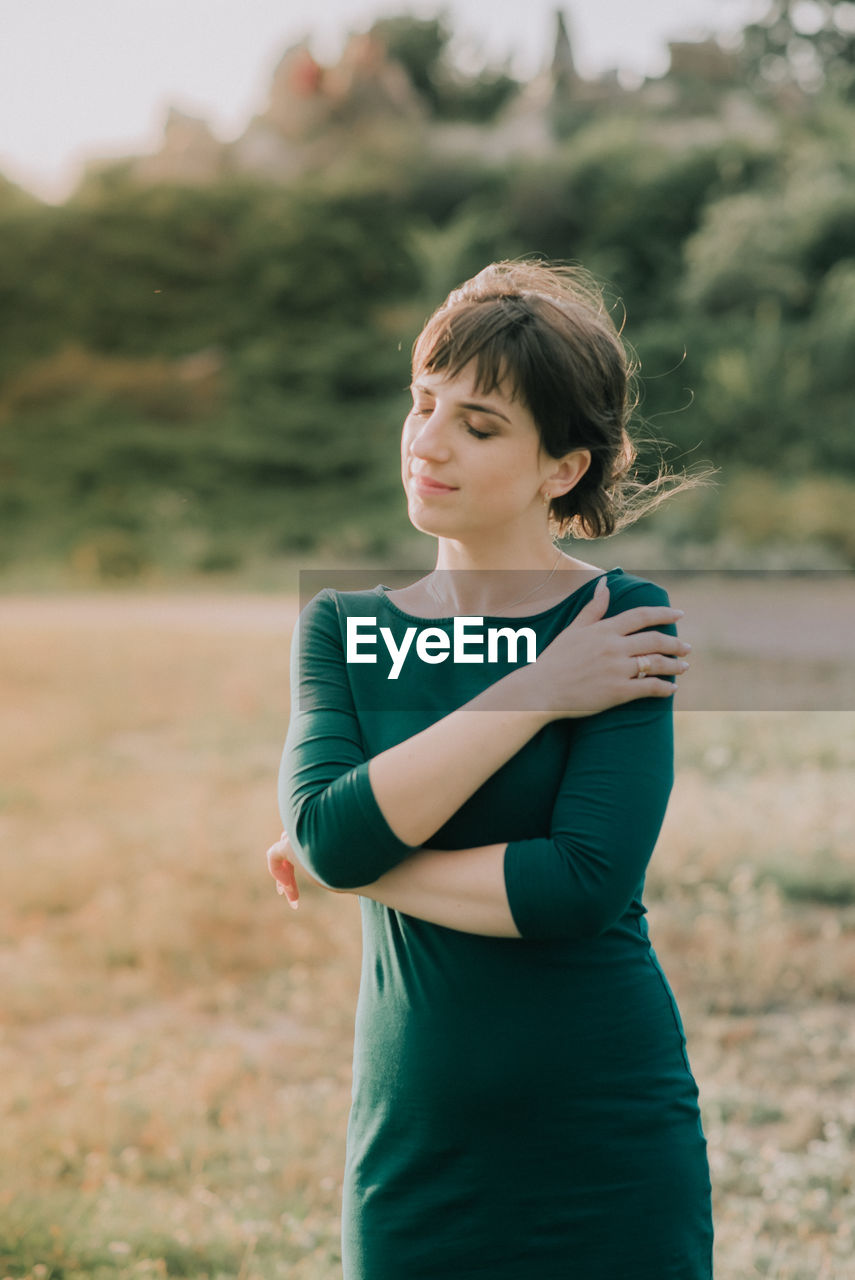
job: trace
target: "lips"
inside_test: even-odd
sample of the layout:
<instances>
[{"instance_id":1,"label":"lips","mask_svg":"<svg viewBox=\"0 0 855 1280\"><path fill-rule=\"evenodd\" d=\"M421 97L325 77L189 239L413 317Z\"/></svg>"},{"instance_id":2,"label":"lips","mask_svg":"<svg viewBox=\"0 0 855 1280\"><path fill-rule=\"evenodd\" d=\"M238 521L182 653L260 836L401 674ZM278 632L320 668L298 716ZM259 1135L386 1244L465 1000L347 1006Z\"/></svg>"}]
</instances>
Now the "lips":
<instances>
[{"instance_id":1,"label":"lips","mask_svg":"<svg viewBox=\"0 0 855 1280\"><path fill-rule=\"evenodd\" d=\"M441 483L421 474L415 474L411 476L412 487L418 492L429 494L438 494L454 492L454 487Z\"/></svg>"}]
</instances>

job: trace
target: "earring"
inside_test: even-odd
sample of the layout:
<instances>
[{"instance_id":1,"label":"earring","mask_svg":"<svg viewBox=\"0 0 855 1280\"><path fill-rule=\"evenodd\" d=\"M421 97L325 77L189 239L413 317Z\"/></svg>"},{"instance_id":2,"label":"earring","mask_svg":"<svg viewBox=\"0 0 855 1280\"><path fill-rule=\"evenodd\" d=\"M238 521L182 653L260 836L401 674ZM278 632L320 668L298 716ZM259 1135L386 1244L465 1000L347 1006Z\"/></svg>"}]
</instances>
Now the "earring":
<instances>
[{"instance_id":1,"label":"earring","mask_svg":"<svg viewBox=\"0 0 855 1280\"><path fill-rule=\"evenodd\" d=\"M541 494L543 505L548 506L552 500L549 494L541 490Z\"/></svg>"}]
</instances>

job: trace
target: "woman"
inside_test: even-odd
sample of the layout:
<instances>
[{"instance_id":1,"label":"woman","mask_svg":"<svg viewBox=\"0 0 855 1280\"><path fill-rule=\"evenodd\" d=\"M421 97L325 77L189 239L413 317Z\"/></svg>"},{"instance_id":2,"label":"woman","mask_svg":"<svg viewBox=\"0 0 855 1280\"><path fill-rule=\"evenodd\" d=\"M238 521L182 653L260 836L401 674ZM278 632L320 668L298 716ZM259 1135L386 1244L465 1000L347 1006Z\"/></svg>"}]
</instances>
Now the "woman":
<instances>
[{"instance_id":1,"label":"woman","mask_svg":"<svg viewBox=\"0 0 855 1280\"><path fill-rule=\"evenodd\" d=\"M413 406L402 431L402 477L412 524L438 540L436 570L404 590L322 591L301 614L292 665L292 716L280 774L280 806L287 833L267 854L279 890L296 904L295 861L327 888L360 895L364 940L343 1204L343 1259L345 1280L625 1280L707 1280L712 1274L712 1229L706 1148L679 1010L649 942L641 897L645 870L660 829L673 779L673 682L687 667L666 592L618 567L606 571L556 550L552 531L605 536L668 496L661 477L650 487L629 479L635 452L627 433L629 372L622 342L594 284L582 272L535 262L495 263L449 295L413 346ZM489 621L498 633L492 649L476 627Z\"/></svg>"}]
</instances>

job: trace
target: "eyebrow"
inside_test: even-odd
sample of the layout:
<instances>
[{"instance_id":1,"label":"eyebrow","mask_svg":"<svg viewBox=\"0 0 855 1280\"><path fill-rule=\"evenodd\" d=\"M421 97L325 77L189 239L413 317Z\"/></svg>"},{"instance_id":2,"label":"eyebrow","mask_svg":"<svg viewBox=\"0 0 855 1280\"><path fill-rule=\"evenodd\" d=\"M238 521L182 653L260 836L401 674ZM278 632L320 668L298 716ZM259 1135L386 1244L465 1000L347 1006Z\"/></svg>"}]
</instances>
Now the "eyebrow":
<instances>
[{"instance_id":1,"label":"eyebrow","mask_svg":"<svg viewBox=\"0 0 855 1280\"><path fill-rule=\"evenodd\" d=\"M472 401L458 401L457 407L481 412L489 415L498 417L510 425L513 425L510 419L503 413L497 409L483 403ZM411 390L417 390L429 395L435 394L430 388L420 383L416 382L411 385Z\"/></svg>"}]
</instances>

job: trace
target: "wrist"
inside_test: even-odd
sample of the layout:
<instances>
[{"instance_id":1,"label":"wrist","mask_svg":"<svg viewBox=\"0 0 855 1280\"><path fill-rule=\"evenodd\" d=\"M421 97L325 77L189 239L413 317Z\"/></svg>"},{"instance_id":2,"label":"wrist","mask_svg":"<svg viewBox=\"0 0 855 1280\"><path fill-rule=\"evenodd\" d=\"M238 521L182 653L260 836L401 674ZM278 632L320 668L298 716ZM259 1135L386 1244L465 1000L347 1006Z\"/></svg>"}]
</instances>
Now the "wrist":
<instances>
[{"instance_id":1,"label":"wrist","mask_svg":"<svg viewBox=\"0 0 855 1280\"><path fill-rule=\"evenodd\" d=\"M513 671L487 688L476 700L484 710L509 712L522 719L531 729L532 736L556 718L555 713L547 704L542 681L538 679L536 664L528 664Z\"/></svg>"}]
</instances>

